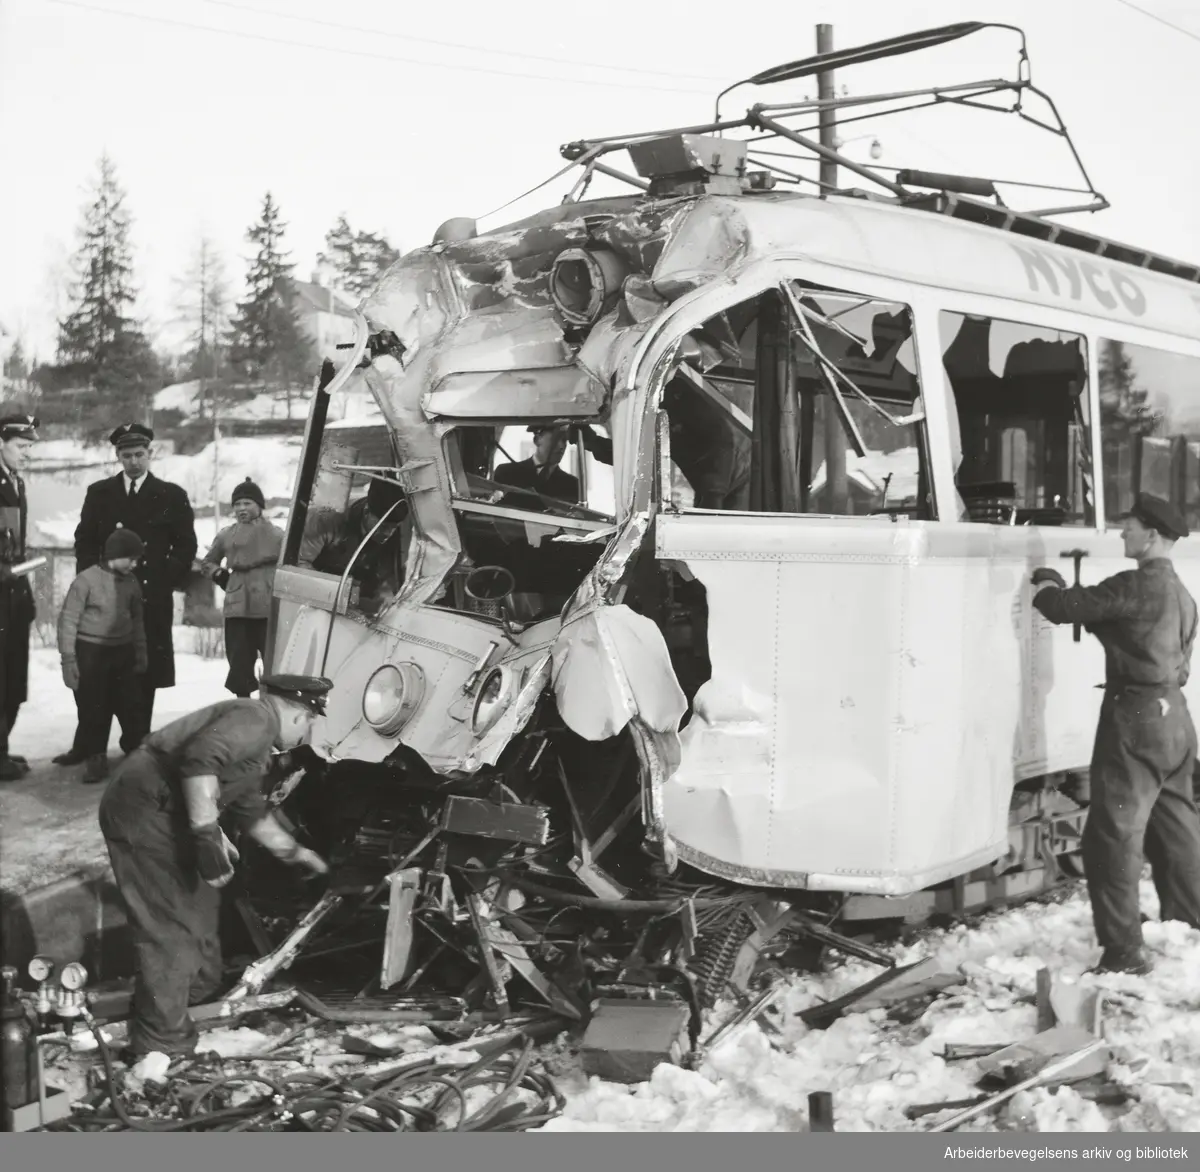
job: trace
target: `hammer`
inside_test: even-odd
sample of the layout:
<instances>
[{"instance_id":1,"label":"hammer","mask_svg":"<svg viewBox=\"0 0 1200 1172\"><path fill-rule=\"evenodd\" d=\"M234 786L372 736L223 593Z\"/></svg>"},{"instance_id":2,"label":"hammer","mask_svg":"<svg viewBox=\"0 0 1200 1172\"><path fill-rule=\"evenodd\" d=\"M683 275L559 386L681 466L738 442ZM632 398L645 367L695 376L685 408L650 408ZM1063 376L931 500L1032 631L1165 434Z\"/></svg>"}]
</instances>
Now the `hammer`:
<instances>
[{"instance_id":1,"label":"hammer","mask_svg":"<svg viewBox=\"0 0 1200 1172\"><path fill-rule=\"evenodd\" d=\"M1080 586L1080 575L1081 559L1088 555L1088 551L1083 549L1075 549L1062 552L1062 557L1070 557L1074 559L1074 574L1075 578L1074 585ZM1081 624L1077 621L1073 626L1073 640L1078 643L1081 638Z\"/></svg>"}]
</instances>

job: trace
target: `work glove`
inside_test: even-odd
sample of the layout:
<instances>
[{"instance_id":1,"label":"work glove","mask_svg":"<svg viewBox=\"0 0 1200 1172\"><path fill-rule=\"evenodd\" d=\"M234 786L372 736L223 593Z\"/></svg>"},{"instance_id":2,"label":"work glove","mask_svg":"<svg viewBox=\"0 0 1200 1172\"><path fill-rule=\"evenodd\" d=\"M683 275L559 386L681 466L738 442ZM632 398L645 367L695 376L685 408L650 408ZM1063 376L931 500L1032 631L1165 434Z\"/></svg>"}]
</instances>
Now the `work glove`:
<instances>
[{"instance_id":1,"label":"work glove","mask_svg":"<svg viewBox=\"0 0 1200 1172\"><path fill-rule=\"evenodd\" d=\"M216 889L224 886L233 878L235 865L240 855L216 822L206 826L193 828L193 840L196 852L197 869L202 879Z\"/></svg>"},{"instance_id":2,"label":"work glove","mask_svg":"<svg viewBox=\"0 0 1200 1172\"><path fill-rule=\"evenodd\" d=\"M79 671L77 662L73 659L63 658L62 663L62 674L64 685L73 691L78 689L80 681Z\"/></svg>"},{"instance_id":3,"label":"work glove","mask_svg":"<svg viewBox=\"0 0 1200 1172\"><path fill-rule=\"evenodd\" d=\"M1033 585L1051 584L1059 588L1065 589L1067 584L1063 576L1057 571L1048 567L1039 567L1033 573L1031 579Z\"/></svg>"},{"instance_id":4,"label":"work glove","mask_svg":"<svg viewBox=\"0 0 1200 1172\"><path fill-rule=\"evenodd\" d=\"M278 758L277 767L285 776L300 770L313 770L325 767L329 763L316 752L310 744L301 744L295 748L281 753Z\"/></svg>"},{"instance_id":5,"label":"work glove","mask_svg":"<svg viewBox=\"0 0 1200 1172\"><path fill-rule=\"evenodd\" d=\"M224 590L228 583L231 576L231 570L226 567L221 567L213 571L211 578L215 585Z\"/></svg>"}]
</instances>

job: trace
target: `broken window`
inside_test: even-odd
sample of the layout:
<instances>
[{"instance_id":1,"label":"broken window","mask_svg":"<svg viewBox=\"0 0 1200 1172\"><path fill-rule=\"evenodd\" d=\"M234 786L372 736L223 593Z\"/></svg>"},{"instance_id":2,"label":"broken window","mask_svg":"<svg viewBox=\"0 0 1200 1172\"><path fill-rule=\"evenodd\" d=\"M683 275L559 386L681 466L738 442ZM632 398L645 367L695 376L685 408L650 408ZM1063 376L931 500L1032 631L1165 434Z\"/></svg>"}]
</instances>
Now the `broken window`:
<instances>
[{"instance_id":1,"label":"broken window","mask_svg":"<svg viewBox=\"0 0 1200 1172\"><path fill-rule=\"evenodd\" d=\"M348 601L349 608L375 614L399 589L403 581L412 526L399 486L381 483L400 463L391 431L385 423L356 419L326 424L320 434L315 461L306 453L296 514L291 518L283 563L341 578L348 570L352 585Z\"/></svg>"},{"instance_id":2,"label":"broken window","mask_svg":"<svg viewBox=\"0 0 1200 1172\"><path fill-rule=\"evenodd\" d=\"M667 416L670 484L663 489L676 508L797 514L934 516L910 312L904 305L794 282L735 306L710 319L683 339L677 371L665 387L662 406Z\"/></svg>"},{"instance_id":3,"label":"broken window","mask_svg":"<svg viewBox=\"0 0 1200 1172\"><path fill-rule=\"evenodd\" d=\"M1102 338L1099 343L1099 380L1106 519L1113 526L1132 506L1139 491L1169 499L1186 516L1190 527L1200 526L1200 411L1195 406L1196 388L1200 383L1200 358Z\"/></svg>"},{"instance_id":4,"label":"broken window","mask_svg":"<svg viewBox=\"0 0 1200 1172\"><path fill-rule=\"evenodd\" d=\"M473 570L486 566L502 568L512 575L512 589L506 602L512 618L527 622L557 614L597 561L614 526L611 442L601 428L527 426L523 424L457 426L444 437L453 499L464 558L452 581L447 604L455 609L499 617L499 602L473 596L466 580Z\"/></svg>"},{"instance_id":5,"label":"broken window","mask_svg":"<svg viewBox=\"0 0 1200 1172\"><path fill-rule=\"evenodd\" d=\"M1077 334L993 318L942 311L939 317L945 374L955 410L951 412L951 431L958 423L955 482L960 499L960 519L986 523L1086 526L1095 524L1095 516L1085 339Z\"/></svg>"}]
</instances>

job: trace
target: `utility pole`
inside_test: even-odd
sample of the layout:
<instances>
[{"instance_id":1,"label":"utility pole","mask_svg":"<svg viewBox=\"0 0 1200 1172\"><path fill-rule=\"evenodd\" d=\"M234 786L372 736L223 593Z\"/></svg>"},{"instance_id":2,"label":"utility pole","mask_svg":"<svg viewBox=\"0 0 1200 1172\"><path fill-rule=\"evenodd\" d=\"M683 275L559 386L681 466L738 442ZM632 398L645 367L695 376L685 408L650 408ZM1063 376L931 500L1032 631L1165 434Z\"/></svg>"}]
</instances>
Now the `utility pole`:
<instances>
[{"instance_id":1,"label":"utility pole","mask_svg":"<svg viewBox=\"0 0 1200 1172\"><path fill-rule=\"evenodd\" d=\"M829 394L825 404L824 419L824 446L828 511L832 513L845 513L849 511L846 459L846 439L833 395ZM832 151L836 144L836 110L830 104L835 97L834 74L830 69L817 74L819 109L819 142ZM821 197L825 197L838 186L838 167L836 162L822 157L819 163L819 176L821 183ZM833 52L833 25L820 23L815 29L818 55Z\"/></svg>"}]
</instances>

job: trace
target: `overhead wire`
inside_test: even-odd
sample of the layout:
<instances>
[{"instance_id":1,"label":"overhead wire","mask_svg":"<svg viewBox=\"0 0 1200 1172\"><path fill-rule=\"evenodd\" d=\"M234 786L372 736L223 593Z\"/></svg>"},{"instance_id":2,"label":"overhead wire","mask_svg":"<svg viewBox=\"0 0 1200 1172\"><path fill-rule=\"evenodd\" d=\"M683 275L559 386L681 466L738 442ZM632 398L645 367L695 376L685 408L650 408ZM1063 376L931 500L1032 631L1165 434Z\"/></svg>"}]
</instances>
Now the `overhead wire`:
<instances>
[{"instance_id":1,"label":"overhead wire","mask_svg":"<svg viewBox=\"0 0 1200 1172\"><path fill-rule=\"evenodd\" d=\"M459 64L376 52L331 45L321 45L242 30L228 29L146 13L139 13L87 3L82 0L45 0L45 2L84 11L175 27L314 51L435 69L444 69L509 78L513 80L529 80L627 90L632 89L665 93L685 93L711 95L709 89L657 86L634 81L625 82L591 79L568 75L555 76L498 69L480 65Z\"/></svg>"},{"instance_id":2,"label":"overhead wire","mask_svg":"<svg viewBox=\"0 0 1200 1172\"><path fill-rule=\"evenodd\" d=\"M463 42L449 41L372 27L354 25L291 13L275 13L229 0L198 0L205 4L273 19L280 19L343 31L471 52L546 62L566 66L577 66L657 77L687 80L701 80L725 84L728 78L710 75L680 73L671 71L655 70L504 49L492 48Z\"/></svg>"},{"instance_id":3,"label":"overhead wire","mask_svg":"<svg viewBox=\"0 0 1200 1172\"><path fill-rule=\"evenodd\" d=\"M1200 34L1177 24L1128 0L1115 0L1121 5L1194 40L1200 41Z\"/></svg>"}]
</instances>

